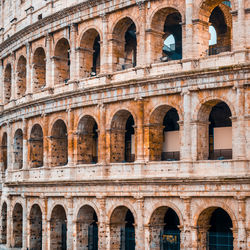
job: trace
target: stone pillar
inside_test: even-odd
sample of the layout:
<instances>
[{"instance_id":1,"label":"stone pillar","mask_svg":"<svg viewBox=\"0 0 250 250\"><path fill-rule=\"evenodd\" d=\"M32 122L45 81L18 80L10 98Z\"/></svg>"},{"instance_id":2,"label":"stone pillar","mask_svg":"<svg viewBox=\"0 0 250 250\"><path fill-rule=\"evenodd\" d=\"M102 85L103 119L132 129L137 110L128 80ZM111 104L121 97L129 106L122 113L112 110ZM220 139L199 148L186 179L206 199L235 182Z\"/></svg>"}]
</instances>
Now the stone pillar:
<instances>
[{"instance_id":1,"label":"stone pillar","mask_svg":"<svg viewBox=\"0 0 250 250\"><path fill-rule=\"evenodd\" d=\"M140 26L141 27L138 27L140 31L137 30L137 56L136 61L137 66L141 66L145 65L146 59L146 31L145 33L146 27L146 8L145 3L146 5L146 0L136 0L136 3L139 9L139 13L138 19Z\"/></svg>"},{"instance_id":2,"label":"stone pillar","mask_svg":"<svg viewBox=\"0 0 250 250\"><path fill-rule=\"evenodd\" d=\"M99 129L98 140L98 163L103 164L105 164L107 159L106 158L107 149L106 148L106 108L104 104L100 105L99 112L100 121L98 131Z\"/></svg>"},{"instance_id":3,"label":"stone pillar","mask_svg":"<svg viewBox=\"0 0 250 250\"><path fill-rule=\"evenodd\" d=\"M150 226L148 225L144 225L144 245L145 243L144 249L146 250L150 250L151 235L150 234Z\"/></svg>"},{"instance_id":4,"label":"stone pillar","mask_svg":"<svg viewBox=\"0 0 250 250\"><path fill-rule=\"evenodd\" d=\"M108 249L107 246L107 231L106 227L107 223L106 218L106 201L104 197L97 197L98 201L100 205L100 218L98 218L98 249L100 250L104 250Z\"/></svg>"},{"instance_id":5,"label":"stone pillar","mask_svg":"<svg viewBox=\"0 0 250 250\"><path fill-rule=\"evenodd\" d=\"M192 226L190 227L191 233L192 246L191 249L198 249L198 231L197 227Z\"/></svg>"},{"instance_id":6,"label":"stone pillar","mask_svg":"<svg viewBox=\"0 0 250 250\"><path fill-rule=\"evenodd\" d=\"M183 108L184 112L183 127L181 136L180 160L189 161L191 160L191 94L188 90L184 90L183 93L183 103L184 107Z\"/></svg>"},{"instance_id":7,"label":"stone pillar","mask_svg":"<svg viewBox=\"0 0 250 250\"><path fill-rule=\"evenodd\" d=\"M183 59L191 58L193 55L193 50L197 48L194 47L193 40L193 27L192 23L193 9L193 1L191 0L186 0L186 16L185 14L186 19L182 21L186 23L182 25L182 49Z\"/></svg>"},{"instance_id":8,"label":"stone pillar","mask_svg":"<svg viewBox=\"0 0 250 250\"><path fill-rule=\"evenodd\" d=\"M67 220L67 249L72 249L74 244L73 239L74 239L73 236L73 226L72 228L73 224L73 203L74 205L73 198L71 197L69 198L67 198L68 209Z\"/></svg>"},{"instance_id":9,"label":"stone pillar","mask_svg":"<svg viewBox=\"0 0 250 250\"><path fill-rule=\"evenodd\" d=\"M192 20L193 25L192 35L193 33L193 48L194 48L192 57L195 58L203 57L207 55L208 55L209 43L210 38L209 29L209 23L199 19L194 19L196 20Z\"/></svg>"},{"instance_id":10,"label":"stone pillar","mask_svg":"<svg viewBox=\"0 0 250 250\"><path fill-rule=\"evenodd\" d=\"M13 169L13 139L12 124L9 122L8 121L7 128L7 133L8 137L7 142L7 156L8 154L7 163L7 171L12 171Z\"/></svg>"},{"instance_id":11,"label":"stone pillar","mask_svg":"<svg viewBox=\"0 0 250 250\"><path fill-rule=\"evenodd\" d=\"M28 163L28 136L27 132L28 133L27 119L24 118L23 121L23 169L26 170L29 168Z\"/></svg>"},{"instance_id":12,"label":"stone pillar","mask_svg":"<svg viewBox=\"0 0 250 250\"><path fill-rule=\"evenodd\" d=\"M10 203L12 203L11 201L12 197L10 196L8 196L7 203L7 237L6 241L7 239L6 245L7 249L10 249L11 247L11 245L13 234L12 230L13 226L13 216L12 218L13 209L11 205L13 205Z\"/></svg>"},{"instance_id":13,"label":"stone pillar","mask_svg":"<svg viewBox=\"0 0 250 250\"><path fill-rule=\"evenodd\" d=\"M77 54L76 50L77 44L77 38L78 24L73 23L73 24L70 25L70 47L71 45L70 52L70 79L74 81L79 79L79 69L77 63Z\"/></svg>"},{"instance_id":14,"label":"stone pillar","mask_svg":"<svg viewBox=\"0 0 250 250\"><path fill-rule=\"evenodd\" d=\"M144 105L143 100L139 100L138 103L138 117L136 127L136 162L143 162L144 160L144 135L143 131L144 121Z\"/></svg>"},{"instance_id":15,"label":"stone pillar","mask_svg":"<svg viewBox=\"0 0 250 250\"><path fill-rule=\"evenodd\" d=\"M53 42L52 35L48 33L45 39L46 49L46 83L46 87L49 88L53 88L54 86L54 71L53 63L51 57L52 59L52 40Z\"/></svg>"},{"instance_id":16,"label":"stone pillar","mask_svg":"<svg viewBox=\"0 0 250 250\"><path fill-rule=\"evenodd\" d=\"M74 165L74 111L70 109L68 109L68 132L67 130L68 136L68 165L70 166Z\"/></svg>"},{"instance_id":17,"label":"stone pillar","mask_svg":"<svg viewBox=\"0 0 250 250\"><path fill-rule=\"evenodd\" d=\"M145 241L144 234L144 197L135 197L136 201L137 215L138 221L136 221L135 230L135 236L136 248L139 249L144 249L145 244L144 239Z\"/></svg>"},{"instance_id":18,"label":"stone pillar","mask_svg":"<svg viewBox=\"0 0 250 250\"><path fill-rule=\"evenodd\" d=\"M4 104L4 70L3 63L1 63L0 66L0 83L1 81L0 88L0 108L2 104L3 106Z\"/></svg>"},{"instance_id":19,"label":"stone pillar","mask_svg":"<svg viewBox=\"0 0 250 250\"><path fill-rule=\"evenodd\" d=\"M48 205L47 207L48 202L47 198L43 197L41 197L39 198L43 200L44 212L44 214L42 214L42 249L46 250L49 249L48 246L48 225L46 224L49 224L48 220L48 216L47 211Z\"/></svg>"},{"instance_id":20,"label":"stone pillar","mask_svg":"<svg viewBox=\"0 0 250 250\"><path fill-rule=\"evenodd\" d=\"M30 44L28 43L26 43L26 54L27 58L26 63L26 94L29 94L29 96L32 92L32 55L30 47Z\"/></svg>"},{"instance_id":21,"label":"stone pillar","mask_svg":"<svg viewBox=\"0 0 250 250\"><path fill-rule=\"evenodd\" d=\"M108 45L109 47L108 40L108 36L107 38L108 30L108 18L106 13L102 13L104 14L101 14L102 21L102 25L103 35L101 43L100 42L101 48L101 52L100 57L101 55L101 59L100 66L101 64L100 70L100 74L109 73L110 69L109 64L109 50Z\"/></svg>"},{"instance_id":22,"label":"stone pillar","mask_svg":"<svg viewBox=\"0 0 250 250\"><path fill-rule=\"evenodd\" d=\"M150 147L149 149L150 145L150 126L151 125L147 124L143 126L145 127L142 129L144 129L143 133L144 131L144 159L147 163L150 159Z\"/></svg>"},{"instance_id":23,"label":"stone pillar","mask_svg":"<svg viewBox=\"0 0 250 250\"><path fill-rule=\"evenodd\" d=\"M237 249L248 249L247 246L247 240L246 223L246 204L245 197L236 197L236 198L238 202L238 231L237 235L238 235L237 239L233 239L236 241L237 241Z\"/></svg>"},{"instance_id":24,"label":"stone pillar","mask_svg":"<svg viewBox=\"0 0 250 250\"><path fill-rule=\"evenodd\" d=\"M48 167L50 162L49 157L49 145L48 130L49 120L47 115L45 114L43 114L43 125L44 123L43 130L43 165L46 167Z\"/></svg>"},{"instance_id":25,"label":"stone pillar","mask_svg":"<svg viewBox=\"0 0 250 250\"><path fill-rule=\"evenodd\" d=\"M182 199L184 203L184 214L183 219L184 217L183 225L181 228L181 249L192 249L192 237L191 220L191 213L190 215L191 209L191 198L189 197L183 197Z\"/></svg>"},{"instance_id":26,"label":"stone pillar","mask_svg":"<svg viewBox=\"0 0 250 250\"><path fill-rule=\"evenodd\" d=\"M232 40L233 50L235 51L242 50L246 48L246 39L247 35L245 27L246 20L245 15L245 1L243 0L236 0L235 2L238 9L232 11L233 22L232 25Z\"/></svg>"},{"instance_id":27,"label":"stone pillar","mask_svg":"<svg viewBox=\"0 0 250 250\"><path fill-rule=\"evenodd\" d=\"M29 234L27 223L28 225L27 220L27 200L24 196L23 209L23 230L22 234L23 232L22 237L22 247L23 249L27 249L27 238L28 232Z\"/></svg>"},{"instance_id":28,"label":"stone pillar","mask_svg":"<svg viewBox=\"0 0 250 250\"><path fill-rule=\"evenodd\" d=\"M246 159L246 133L244 117L245 111L245 95L243 86L238 86L236 89L236 105L235 105L237 117L232 119L232 143L233 159L242 160Z\"/></svg>"}]
</instances>

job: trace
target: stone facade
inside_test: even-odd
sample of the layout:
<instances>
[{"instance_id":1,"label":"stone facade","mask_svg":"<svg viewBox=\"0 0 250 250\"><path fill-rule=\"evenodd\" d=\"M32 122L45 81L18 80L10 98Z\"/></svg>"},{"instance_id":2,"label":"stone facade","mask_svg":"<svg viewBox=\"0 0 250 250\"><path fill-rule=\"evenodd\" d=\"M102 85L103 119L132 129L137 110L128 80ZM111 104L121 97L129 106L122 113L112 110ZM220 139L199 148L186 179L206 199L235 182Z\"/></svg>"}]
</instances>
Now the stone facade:
<instances>
[{"instance_id":1,"label":"stone facade","mask_svg":"<svg viewBox=\"0 0 250 250\"><path fill-rule=\"evenodd\" d=\"M234 249L250 250L250 188L249 168L250 152L250 94L249 90L250 6L248 0L182 0L178 1L154 0L88 0L20 1L0 0L0 156L1 176L0 233L1 249L98 249L151 250L167 249L167 245L176 241L180 249L209 249L213 232L226 234ZM217 36L217 42L209 46L209 26L214 26ZM165 41L172 34L175 40L174 44L166 45Z\"/></svg>"}]
</instances>

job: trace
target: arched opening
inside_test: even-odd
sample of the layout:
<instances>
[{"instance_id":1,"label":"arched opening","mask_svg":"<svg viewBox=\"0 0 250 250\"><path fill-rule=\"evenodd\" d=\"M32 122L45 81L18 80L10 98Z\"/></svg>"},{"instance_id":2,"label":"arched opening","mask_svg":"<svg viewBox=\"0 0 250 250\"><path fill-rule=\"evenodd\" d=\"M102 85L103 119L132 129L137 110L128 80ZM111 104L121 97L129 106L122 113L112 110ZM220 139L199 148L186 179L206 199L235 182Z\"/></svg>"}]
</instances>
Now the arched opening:
<instances>
[{"instance_id":1,"label":"arched opening","mask_svg":"<svg viewBox=\"0 0 250 250\"><path fill-rule=\"evenodd\" d=\"M218 249L226 249L233 250L233 235L232 230L233 226L232 221L230 217L226 211L221 208L217 207L211 207L203 211L199 217L198 222L198 247L202 249L211 249L209 250Z\"/></svg>"},{"instance_id":2,"label":"arched opening","mask_svg":"<svg viewBox=\"0 0 250 250\"><path fill-rule=\"evenodd\" d=\"M157 62L160 61L166 62L166 61L182 59L182 27L181 23L182 21L182 17L180 13L176 9L172 8L163 8L157 12L154 16L152 20L152 25L151 23L152 31L150 35L152 42L151 41L152 47L151 49L153 57L153 60Z\"/></svg>"},{"instance_id":3,"label":"arched opening","mask_svg":"<svg viewBox=\"0 0 250 250\"><path fill-rule=\"evenodd\" d=\"M68 40L64 38L61 38L57 43L55 49L55 57L54 55L55 68L54 81L55 85L65 83L70 79L70 46Z\"/></svg>"},{"instance_id":4,"label":"arched opening","mask_svg":"<svg viewBox=\"0 0 250 250\"><path fill-rule=\"evenodd\" d=\"M222 2L221 4L214 8L211 14L208 22L212 24L209 28L210 35L209 48L209 55L214 55L218 54L222 52L229 51L231 50L231 38L232 18L230 13L231 7L227 4L228 0L226 3Z\"/></svg>"},{"instance_id":5,"label":"arched opening","mask_svg":"<svg viewBox=\"0 0 250 250\"><path fill-rule=\"evenodd\" d=\"M14 169L19 170L17 169L22 169L23 165L23 133L21 129L19 129L15 132L14 139Z\"/></svg>"},{"instance_id":6,"label":"arched opening","mask_svg":"<svg viewBox=\"0 0 250 250\"><path fill-rule=\"evenodd\" d=\"M45 86L46 82L46 56L45 52L43 48L39 47L40 48L37 48L34 54L33 61L33 91L36 92L40 90Z\"/></svg>"},{"instance_id":7,"label":"arched opening","mask_svg":"<svg viewBox=\"0 0 250 250\"><path fill-rule=\"evenodd\" d=\"M91 30L86 31L83 36L81 40L79 51L80 61L80 77L86 77L95 76L99 74L100 72L100 36L98 32L94 29L89 29Z\"/></svg>"},{"instance_id":8,"label":"arched opening","mask_svg":"<svg viewBox=\"0 0 250 250\"><path fill-rule=\"evenodd\" d=\"M207 102L203 104L199 112L198 117L199 122L198 123L198 160L205 160L207 159L214 160L232 159L232 128L231 113L230 109L226 103L219 100L213 100Z\"/></svg>"},{"instance_id":9,"label":"arched opening","mask_svg":"<svg viewBox=\"0 0 250 250\"><path fill-rule=\"evenodd\" d=\"M8 63L5 69L4 76L4 103L5 103L9 102L11 97L12 79L12 71L10 63L9 65Z\"/></svg>"},{"instance_id":10,"label":"arched opening","mask_svg":"<svg viewBox=\"0 0 250 250\"><path fill-rule=\"evenodd\" d=\"M130 112L126 110L119 110L114 116L112 120L110 134L111 132L111 162L133 162L135 159L135 147L134 124L134 119Z\"/></svg>"},{"instance_id":11,"label":"arched opening","mask_svg":"<svg viewBox=\"0 0 250 250\"><path fill-rule=\"evenodd\" d=\"M19 98L25 95L26 91L26 80L27 82L26 75L26 66L27 62L25 57L24 56L20 56L20 57L17 64L17 81L16 79L17 87L16 92L17 98Z\"/></svg>"},{"instance_id":12,"label":"arched opening","mask_svg":"<svg viewBox=\"0 0 250 250\"><path fill-rule=\"evenodd\" d=\"M96 250L98 249L98 220L97 215L94 209L87 205L82 207L81 208L78 213L77 220L77 249L81 249Z\"/></svg>"},{"instance_id":13,"label":"arched opening","mask_svg":"<svg viewBox=\"0 0 250 250\"><path fill-rule=\"evenodd\" d=\"M110 245L114 250L118 250L122 249L127 250L135 250L135 228L134 226L135 222L134 217L132 213L128 208L124 206L121 206L116 208L113 212L111 216L110 223Z\"/></svg>"},{"instance_id":14,"label":"arched opening","mask_svg":"<svg viewBox=\"0 0 250 250\"><path fill-rule=\"evenodd\" d=\"M5 172L7 169L8 153L7 155L7 133L5 132L2 137L2 146L1 144L2 155L3 171Z\"/></svg>"},{"instance_id":15,"label":"arched opening","mask_svg":"<svg viewBox=\"0 0 250 250\"><path fill-rule=\"evenodd\" d=\"M13 213L13 246L11 247L22 248L22 243L23 225L23 209L21 205L22 204L17 203L14 208Z\"/></svg>"},{"instance_id":16,"label":"arched opening","mask_svg":"<svg viewBox=\"0 0 250 250\"><path fill-rule=\"evenodd\" d=\"M42 213L40 208L39 205L36 204L32 206L30 213L30 250L41 250L42 248Z\"/></svg>"},{"instance_id":17,"label":"arched opening","mask_svg":"<svg viewBox=\"0 0 250 250\"><path fill-rule=\"evenodd\" d=\"M97 163L98 161L98 127L96 122L94 118L88 115L85 115L80 121L78 125L78 129L77 150L77 160L78 164L82 164Z\"/></svg>"},{"instance_id":18,"label":"arched opening","mask_svg":"<svg viewBox=\"0 0 250 250\"><path fill-rule=\"evenodd\" d=\"M43 166L43 132L41 127L39 124L35 124L32 128L29 143L30 141L30 163L32 168L40 167Z\"/></svg>"},{"instance_id":19,"label":"arched opening","mask_svg":"<svg viewBox=\"0 0 250 250\"><path fill-rule=\"evenodd\" d=\"M137 45L136 28L135 23L128 17L126 17L119 21L116 25L113 32L113 70L116 71L122 70L134 67L136 66L137 49Z\"/></svg>"},{"instance_id":20,"label":"arched opening","mask_svg":"<svg viewBox=\"0 0 250 250\"><path fill-rule=\"evenodd\" d=\"M167 207L160 207L155 210L151 217L150 222L150 232L152 241L151 241L150 245L150 249L160 250L170 250L168 249L179 250L180 248L180 231L179 227L180 223L179 218L175 211L171 208Z\"/></svg>"},{"instance_id":21,"label":"arched opening","mask_svg":"<svg viewBox=\"0 0 250 250\"><path fill-rule=\"evenodd\" d=\"M68 162L68 143L67 128L63 120L59 119L54 124L52 128L51 141L51 166L63 166L67 164Z\"/></svg>"},{"instance_id":22,"label":"arched opening","mask_svg":"<svg viewBox=\"0 0 250 250\"><path fill-rule=\"evenodd\" d=\"M179 160L180 158L180 146L179 127L178 120L179 122L179 117L178 113L176 109L166 105L164 105L157 108L152 114L150 118L149 133L149 145L150 143L149 152L151 161L166 161L166 160L170 161Z\"/></svg>"},{"instance_id":23,"label":"arched opening","mask_svg":"<svg viewBox=\"0 0 250 250\"><path fill-rule=\"evenodd\" d=\"M2 206L1 215L2 220L1 225L2 223L1 228L1 244L6 244L7 242L7 205L5 201Z\"/></svg>"},{"instance_id":24,"label":"arched opening","mask_svg":"<svg viewBox=\"0 0 250 250\"><path fill-rule=\"evenodd\" d=\"M53 209L50 222L50 229L51 227L50 234L50 249L55 249L66 250L67 248L67 219L66 214L64 208L60 205L56 205Z\"/></svg>"}]
</instances>

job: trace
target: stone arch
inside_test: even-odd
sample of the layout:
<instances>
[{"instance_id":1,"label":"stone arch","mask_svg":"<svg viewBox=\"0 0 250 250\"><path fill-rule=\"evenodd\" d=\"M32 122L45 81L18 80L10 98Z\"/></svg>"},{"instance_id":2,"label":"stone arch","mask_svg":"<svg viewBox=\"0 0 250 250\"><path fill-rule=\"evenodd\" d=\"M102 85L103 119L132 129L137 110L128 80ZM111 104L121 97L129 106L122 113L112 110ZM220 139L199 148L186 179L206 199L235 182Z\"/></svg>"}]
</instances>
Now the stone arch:
<instances>
[{"instance_id":1,"label":"stone arch","mask_svg":"<svg viewBox=\"0 0 250 250\"><path fill-rule=\"evenodd\" d=\"M8 227L7 220L7 203L5 201L2 203L1 212L1 244L6 244L7 242L7 225Z\"/></svg>"},{"instance_id":2,"label":"stone arch","mask_svg":"<svg viewBox=\"0 0 250 250\"><path fill-rule=\"evenodd\" d=\"M61 205L56 205L52 210L51 214L50 225L51 232L50 235L50 249L67 249L67 217L66 212L63 206Z\"/></svg>"},{"instance_id":3,"label":"stone arch","mask_svg":"<svg viewBox=\"0 0 250 250\"><path fill-rule=\"evenodd\" d=\"M43 47L37 47L34 53L33 60L32 68L33 70L33 91L36 92L40 90L45 86L46 82L46 55L45 51Z\"/></svg>"},{"instance_id":4,"label":"stone arch","mask_svg":"<svg viewBox=\"0 0 250 250\"><path fill-rule=\"evenodd\" d=\"M33 125L30 135L29 144L30 142L30 153L29 151L30 157L30 163L32 168L40 167L43 166L43 132L42 127L38 124L34 124L36 125Z\"/></svg>"},{"instance_id":5,"label":"stone arch","mask_svg":"<svg viewBox=\"0 0 250 250\"><path fill-rule=\"evenodd\" d=\"M65 38L61 38L61 39L57 41L54 52L55 72L55 76L54 81L55 85L66 83L70 78L70 46L69 41Z\"/></svg>"},{"instance_id":6,"label":"stone arch","mask_svg":"<svg viewBox=\"0 0 250 250\"><path fill-rule=\"evenodd\" d=\"M14 207L12 216L13 220L13 230L12 228L13 238L12 247L22 248L22 243L23 237L22 239L23 233L23 208L21 204L20 203L16 203Z\"/></svg>"},{"instance_id":7,"label":"stone arch","mask_svg":"<svg viewBox=\"0 0 250 250\"><path fill-rule=\"evenodd\" d=\"M10 63L8 63L5 68L4 75L4 103L5 103L9 102L11 98L12 86L12 68Z\"/></svg>"},{"instance_id":8,"label":"stone arch","mask_svg":"<svg viewBox=\"0 0 250 250\"><path fill-rule=\"evenodd\" d=\"M124 17L120 18L115 24L112 30L112 44L113 52L112 50L113 63L112 68L113 66L113 71L117 71L126 69L131 68L136 66L137 58L137 39L136 34L138 30L137 31L138 24L137 26L133 19L127 16Z\"/></svg>"},{"instance_id":9,"label":"stone arch","mask_svg":"<svg viewBox=\"0 0 250 250\"><path fill-rule=\"evenodd\" d=\"M63 166L67 164L68 162L68 142L67 127L64 121L60 119L59 119L57 120L56 120L52 127L50 140L51 138L51 166Z\"/></svg>"},{"instance_id":10,"label":"stone arch","mask_svg":"<svg viewBox=\"0 0 250 250\"><path fill-rule=\"evenodd\" d=\"M179 122L179 117L178 113L176 109L168 105L160 105L153 110L150 115L149 122L148 127L149 125L149 158L151 161L172 160L180 160L180 140L179 127L178 120Z\"/></svg>"},{"instance_id":11,"label":"stone arch","mask_svg":"<svg viewBox=\"0 0 250 250\"><path fill-rule=\"evenodd\" d=\"M79 210L77 214L77 248L80 249L84 249L89 247L91 249L98 249L98 218L97 214L95 210L92 206L88 205L83 205Z\"/></svg>"},{"instance_id":12,"label":"stone arch","mask_svg":"<svg viewBox=\"0 0 250 250\"><path fill-rule=\"evenodd\" d=\"M150 210L149 215L146 220L146 224L149 225L150 225L150 221L154 212L155 211L159 208L162 207L166 207L170 208L175 211L179 219L180 225L180 227L183 226L184 218L183 220L183 215L180 208L174 203L172 202L167 201L163 200L165 201L157 202L150 207Z\"/></svg>"},{"instance_id":13,"label":"stone arch","mask_svg":"<svg viewBox=\"0 0 250 250\"><path fill-rule=\"evenodd\" d=\"M23 131L21 129L17 129L14 135L14 143L13 148L14 146L14 169L22 169L23 167Z\"/></svg>"},{"instance_id":14,"label":"stone arch","mask_svg":"<svg viewBox=\"0 0 250 250\"><path fill-rule=\"evenodd\" d=\"M30 211L29 218L30 227L30 231L29 235L30 239L29 245L30 249L42 250L42 211L39 205L37 204L33 204Z\"/></svg>"},{"instance_id":15,"label":"stone arch","mask_svg":"<svg viewBox=\"0 0 250 250\"><path fill-rule=\"evenodd\" d=\"M232 113L230 107L225 102L218 99L210 99L201 105L197 115L197 141L198 145L197 150L198 150L197 155L198 160L211 159L232 159L232 124L231 119ZM224 132L226 140L221 141L220 136Z\"/></svg>"},{"instance_id":16,"label":"stone arch","mask_svg":"<svg viewBox=\"0 0 250 250\"><path fill-rule=\"evenodd\" d=\"M92 163L97 163L98 161L98 126L96 121L93 117L89 115L84 115L80 120L78 124L77 133L77 161L79 164L83 163L87 164Z\"/></svg>"},{"instance_id":17,"label":"stone arch","mask_svg":"<svg viewBox=\"0 0 250 250\"><path fill-rule=\"evenodd\" d=\"M3 165L2 167L2 171L6 172L5 171L7 170L8 158L8 141L7 132L4 132L2 136L1 145L1 159L2 157L1 161Z\"/></svg>"},{"instance_id":18,"label":"stone arch","mask_svg":"<svg viewBox=\"0 0 250 250\"><path fill-rule=\"evenodd\" d=\"M95 28L87 28L89 29L85 30L81 37L79 51L80 73L80 77L88 77L97 75L100 73L101 49L100 44L101 38L101 34L99 30Z\"/></svg>"},{"instance_id":19,"label":"stone arch","mask_svg":"<svg viewBox=\"0 0 250 250\"><path fill-rule=\"evenodd\" d=\"M135 123L133 115L127 110L123 109L118 111L114 114L114 115L111 122L110 136L111 154L111 162L133 162L135 159L135 146L134 127Z\"/></svg>"},{"instance_id":20,"label":"stone arch","mask_svg":"<svg viewBox=\"0 0 250 250\"><path fill-rule=\"evenodd\" d=\"M27 79L26 74L27 74L26 70L27 66L27 62L26 58L22 55L21 55L18 60L17 63L17 70L16 68L17 77L16 84L17 82L16 90L17 88L16 92L17 98L19 98L25 95L27 87Z\"/></svg>"},{"instance_id":21,"label":"stone arch","mask_svg":"<svg viewBox=\"0 0 250 250\"><path fill-rule=\"evenodd\" d=\"M165 61L182 59L182 28L181 23L183 19L182 15L177 8L165 7L161 7L154 12L151 18L151 24L150 22L151 31L149 34L149 38L151 42L152 46L150 49L152 54L152 60L156 62L159 61ZM171 36L175 39L170 43L167 38Z\"/></svg>"},{"instance_id":22,"label":"stone arch","mask_svg":"<svg viewBox=\"0 0 250 250\"><path fill-rule=\"evenodd\" d=\"M169 240L167 239L170 239L172 243L171 246L175 248L173 249L178 249L180 246L180 219L175 210L167 206L160 206L154 210L150 218L149 226L150 230L150 240L151 248L154 249L160 249L160 246L163 246L164 249L168 249L169 244L168 246Z\"/></svg>"},{"instance_id":23,"label":"stone arch","mask_svg":"<svg viewBox=\"0 0 250 250\"><path fill-rule=\"evenodd\" d=\"M110 244L114 250L123 249L125 249L125 245L128 246L129 244L129 249L131 250L135 250L135 218L133 212L126 206L117 206L112 212L110 218Z\"/></svg>"},{"instance_id":24,"label":"stone arch","mask_svg":"<svg viewBox=\"0 0 250 250\"><path fill-rule=\"evenodd\" d=\"M202 210L199 214L196 223L198 229L197 231L198 235L197 240L197 244L199 248L210 248L210 242L215 242L225 243L233 249L233 235L232 228L235 229L235 224L232 215L231 211L223 206L223 208L219 206L211 206ZM206 239L209 238L209 241ZM213 233L216 232L216 234ZM226 241L225 239L226 236Z\"/></svg>"}]
</instances>

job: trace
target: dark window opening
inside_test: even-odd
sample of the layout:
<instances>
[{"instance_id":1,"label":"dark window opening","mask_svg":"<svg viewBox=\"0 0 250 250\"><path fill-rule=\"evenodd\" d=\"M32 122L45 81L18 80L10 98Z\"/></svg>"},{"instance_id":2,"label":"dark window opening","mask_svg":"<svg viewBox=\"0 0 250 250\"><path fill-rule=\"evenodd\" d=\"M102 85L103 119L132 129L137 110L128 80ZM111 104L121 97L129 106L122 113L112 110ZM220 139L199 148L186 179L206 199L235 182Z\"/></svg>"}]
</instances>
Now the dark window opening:
<instances>
[{"instance_id":1,"label":"dark window opening","mask_svg":"<svg viewBox=\"0 0 250 250\"><path fill-rule=\"evenodd\" d=\"M98 35L95 39L93 47L93 52L94 50L93 56L93 60L91 76L94 76L100 73L100 36Z\"/></svg>"},{"instance_id":2,"label":"dark window opening","mask_svg":"<svg viewBox=\"0 0 250 250\"><path fill-rule=\"evenodd\" d=\"M128 119L126 123L125 141L125 162L133 162L135 161L134 146L134 120L132 114Z\"/></svg>"}]
</instances>

